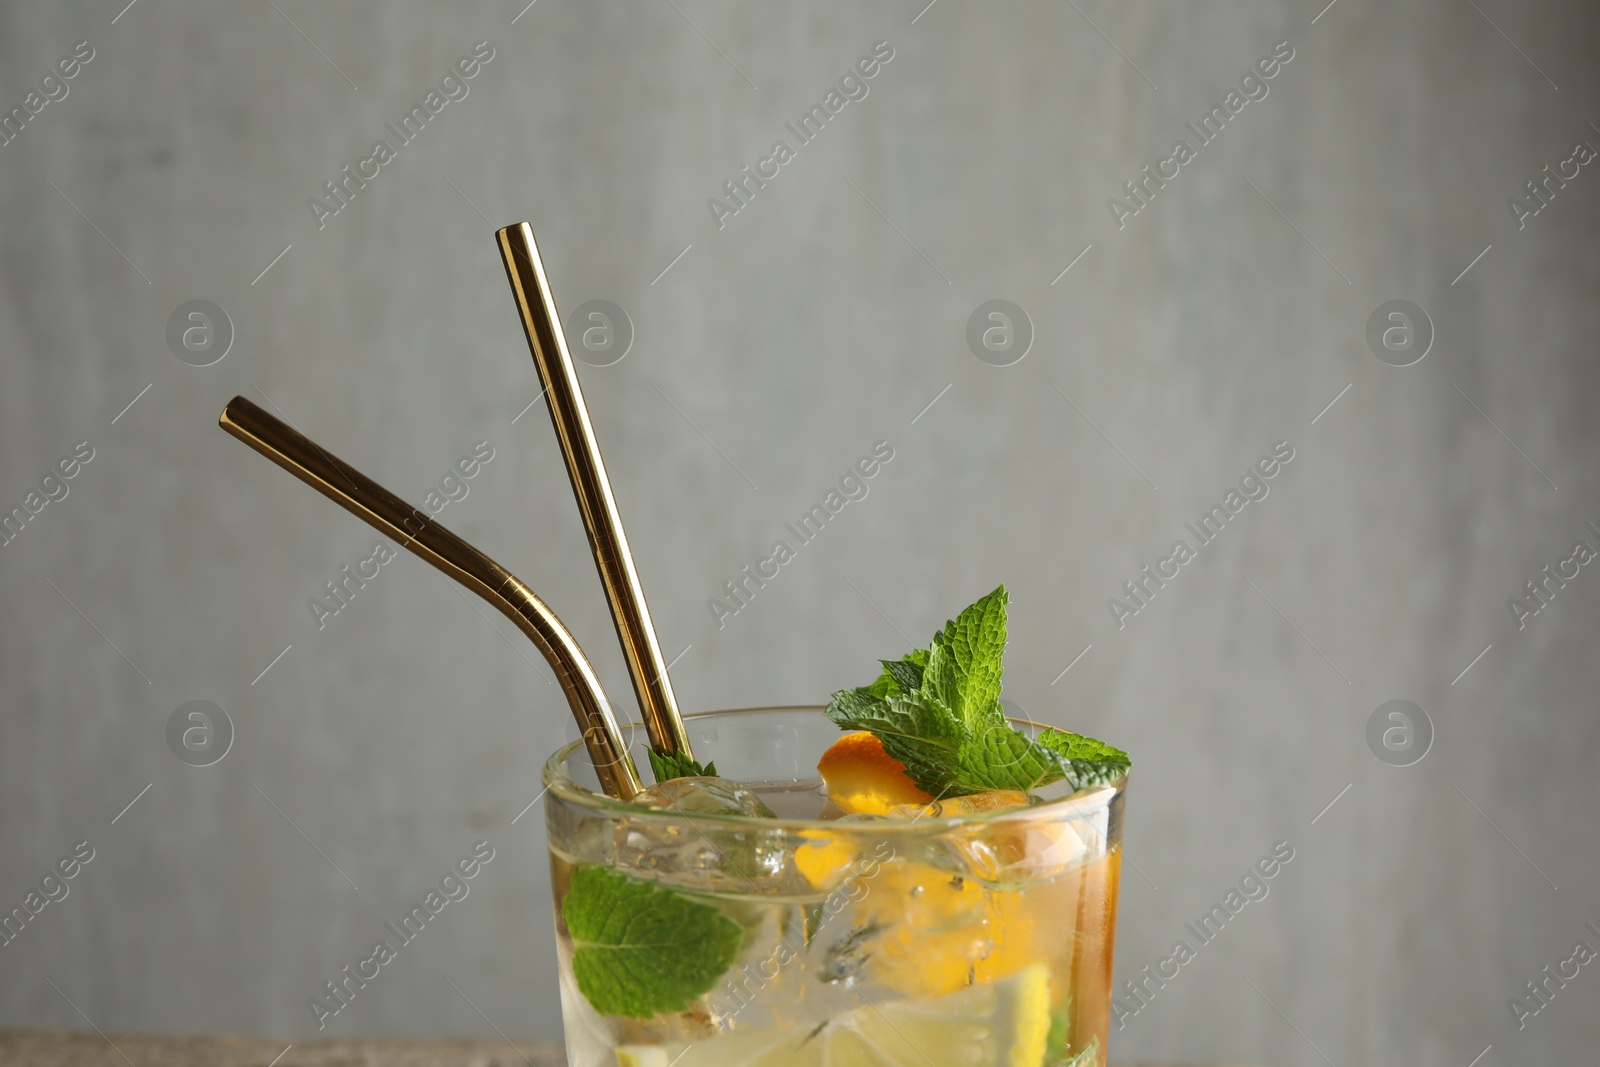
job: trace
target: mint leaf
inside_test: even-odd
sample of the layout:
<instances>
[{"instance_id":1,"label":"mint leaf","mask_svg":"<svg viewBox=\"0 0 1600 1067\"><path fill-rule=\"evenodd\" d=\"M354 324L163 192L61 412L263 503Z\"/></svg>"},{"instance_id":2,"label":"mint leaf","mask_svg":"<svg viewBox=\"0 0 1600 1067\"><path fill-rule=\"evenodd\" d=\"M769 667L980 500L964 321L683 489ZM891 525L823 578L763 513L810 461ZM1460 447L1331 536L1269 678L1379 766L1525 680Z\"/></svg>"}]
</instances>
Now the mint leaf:
<instances>
[{"instance_id":1,"label":"mint leaf","mask_svg":"<svg viewBox=\"0 0 1600 1067\"><path fill-rule=\"evenodd\" d=\"M894 693L915 692L920 688L924 671L930 654L927 649L916 649L898 661L880 661L884 672L867 688L874 696L885 697Z\"/></svg>"},{"instance_id":2,"label":"mint leaf","mask_svg":"<svg viewBox=\"0 0 1600 1067\"><path fill-rule=\"evenodd\" d=\"M1006 641L1006 607L1010 596L1002 585L964 610L934 637L923 687L930 690L970 726L987 721L1004 721L997 704L1001 686L1002 658Z\"/></svg>"},{"instance_id":3,"label":"mint leaf","mask_svg":"<svg viewBox=\"0 0 1600 1067\"><path fill-rule=\"evenodd\" d=\"M656 781L660 782L676 778L699 776L716 776L714 761L702 767L697 761L681 753L667 755L652 748L647 750L650 762Z\"/></svg>"},{"instance_id":4,"label":"mint leaf","mask_svg":"<svg viewBox=\"0 0 1600 1067\"><path fill-rule=\"evenodd\" d=\"M1103 742L1072 732L1051 728L1043 732L1037 740L1064 760L1066 765L1066 777L1075 790L1106 783L1128 771L1132 763L1127 753Z\"/></svg>"},{"instance_id":5,"label":"mint leaf","mask_svg":"<svg viewBox=\"0 0 1600 1067\"><path fill-rule=\"evenodd\" d=\"M901 692L900 688L891 675L886 670L872 683L866 687L859 687L855 692L876 698L881 699L893 693Z\"/></svg>"},{"instance_id":6,"label":"mint leaf","mask_svg":"<svg viewBox=\"0 0 1600 1067\"><path fill-rule=\"evenodd\" d=\"M603 1014L640 1018L687 1009L696 998L709 991L734 962L743 938L743 927L716 908L654 884L598 867L586 866L577 868L562 906L562 916L573 945L572 967L578 988L595 1009Z\"/></svg>"},{"instance_id":7,"label":"mint leaf","mask_svg":"<svg viewBox=\"0 0 1600 1067\"><path fill-rule=\"evenodd\" d=\"M869 688L835 692L826 710L828 717L843 729L868 731L877 736L890 756L905 765L909 777L924 791L936 796L948 794L949 770L955 766L964 735L960 725L944 705L917 697L893 693L887 699L871 696Z\"/></svg>"},{"instance_id":8,"label":"mint leaf","mask_svg":"<svg viewBox=\"0 0 1600 1067\"><path fill-rule=\"evenodd\" d=\"M896 684L901 693L913 693L919 690L922 684L925 665L907 660L893 661L885 660L881 662L885 672Z\"/></svg>"},{"instance_id":9,"label":"mint leaf","mask_svg":"<svg viewBox=\"0 0 1600 1067\"><path fill-rule=\"evenodd\" d=\"M1063 778L1065 773L1061 760L1054 751L1002 722L985 725L962 744L958 751L958 771L955 777L963 793L979 792L991 789L1010 789L1029 792Z\"/></svg>"},{"instance_id":10,"label":"mint leaf","mask_svg":"<svg viewBox=\"0 0 1600 1067\"><path fill-rule=\"evenodd\" d=\"M881 699L858 689L836 691L825 712L829 718L843 729L870 731L887 743L890 739L909 741L954 754L965 735L952 713L940 703L915 695L894 694Z\"/></svg>"},{"instance_id":11,"label":"mint leaf","mask_svg":"<svg viewBox=\"0 0 1600 1067\"><path fill-rule=\"evenodd\" d=\"M937 797L960 796L1001 788L1029 792L1064 778L1076 790L1107 782L1127 771L1131 762L1123 751L1078 734L1051 728L1035 740L1010 727L999 704L1009 596L1003 584L950 620L934 637L930 648L914 650L899 660L883 660L881 675L869 686L835 692L825 712L841 729L869 731L879 738L888 754L906 767L907 774L922 790Z\"/></svg>"},{"instance_id":12,"label":"mint leaf","mask_svg":"<svg viewBox=\"0 0 1600 1067\"><path fill-rule=\"evenodd\" d=\"M1046 1042L1045 1064L1059 1064L1066 1056L1070 1046L1071 1020L1070 1014L1072 1001L1070 997L1065 1003L1051 1013Z\"/></svg>"}]
</instances>

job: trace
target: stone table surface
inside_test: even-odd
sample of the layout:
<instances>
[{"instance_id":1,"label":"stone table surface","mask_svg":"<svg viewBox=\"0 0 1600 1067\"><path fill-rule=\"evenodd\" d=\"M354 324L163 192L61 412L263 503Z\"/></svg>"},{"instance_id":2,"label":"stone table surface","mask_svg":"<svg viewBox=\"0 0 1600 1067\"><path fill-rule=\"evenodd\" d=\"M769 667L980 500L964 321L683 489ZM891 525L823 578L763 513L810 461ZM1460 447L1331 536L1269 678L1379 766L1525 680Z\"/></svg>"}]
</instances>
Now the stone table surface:
<instances>
[{"instance_id":1,"label":"stone table surface","mask_svg":"<svg viewBox=\"0 0 1600 1067\"><path fill-rule=\"evenodd\" d=\"M130 1034L0 1029L0 1067L127 1067L264 1067L528 1067L564 1067L565 1059L561 1046L544 1042L504 1041L353 1039L289 1042L266 1038L224 1035ZM1161 1065L1121 1063L1112 1067L1157 1067Z\"/></svg>"}]
</instances>

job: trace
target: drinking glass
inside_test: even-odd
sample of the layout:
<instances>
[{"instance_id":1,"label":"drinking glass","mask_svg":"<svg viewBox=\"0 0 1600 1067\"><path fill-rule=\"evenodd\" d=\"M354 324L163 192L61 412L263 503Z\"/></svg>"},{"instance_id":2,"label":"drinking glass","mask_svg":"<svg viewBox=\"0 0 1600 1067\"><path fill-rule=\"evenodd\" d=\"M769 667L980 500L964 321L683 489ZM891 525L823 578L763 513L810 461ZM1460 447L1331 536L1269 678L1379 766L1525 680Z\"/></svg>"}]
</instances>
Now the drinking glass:
<instances>
[{"instance_id":1,"label":"drinking glass","mask_svg":"<svg viewBox=\"0 0 1600 1067\"><path fill-rule=\"evenodd\" d=\"M1073 794L1044 788L1030 807L976 812L967 797L936 801L914 817L824 816L830 806L815 764L840 732L819 707L770 707L704 713L684 718L695 755L743 788L691 778L669 784L650 810L603 795L583 744L574 741L551 756L543 771L564 1025L570 1067L1104 1067L1126 778ZM602 1013L583 991L584 954L613 952L613 946L575 940L565 919L575 879L594 868L609 873L611 885L651 883L705 917L707 906L733 922L719 925L737 945L709 986L670 1010ZM646 767L644 730L636 724L623 730L641 768ZM634 965L642 975L675 960L643 952ZM1012 726L1036 734L1043 726L1014 718Z\"/></svg>"}]
</instances>

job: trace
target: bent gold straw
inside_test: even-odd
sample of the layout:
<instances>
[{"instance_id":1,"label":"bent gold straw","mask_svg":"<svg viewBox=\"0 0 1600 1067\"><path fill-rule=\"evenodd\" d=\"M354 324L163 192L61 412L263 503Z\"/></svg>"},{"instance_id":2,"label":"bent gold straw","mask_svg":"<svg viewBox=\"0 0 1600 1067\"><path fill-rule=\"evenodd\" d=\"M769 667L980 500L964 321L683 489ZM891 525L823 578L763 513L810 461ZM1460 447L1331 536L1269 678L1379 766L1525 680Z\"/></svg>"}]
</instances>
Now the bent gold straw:
<instances>
[{"instance_id":1,"label":"bent gold straw","mask_svg":"<svg viewBox=\"0 0 1600 1067\"><path fill-rule=\"evenodd\" d=\"M218 422L224 429L381 532L400 541L403 546L497 608L536 644L555 672L575 716L604 792L628 800L641 789L640 779L597 675L573 636L549 608L527 585L456 535L242 396L235 396L225 407Z\"/></svg>"},{"instance_id":2,"label":"bent gold straw","mask_svg":"<svg viewBox=\"0 0 1600 1067\"><path fill-rule=\"evenodd\" d=\"M692 758L692 753L613 494L583 398L582 391L530 224L524 222L497 230L498 243L571 480L651 743L658 752Z\"/></svg>"}]
</instances>

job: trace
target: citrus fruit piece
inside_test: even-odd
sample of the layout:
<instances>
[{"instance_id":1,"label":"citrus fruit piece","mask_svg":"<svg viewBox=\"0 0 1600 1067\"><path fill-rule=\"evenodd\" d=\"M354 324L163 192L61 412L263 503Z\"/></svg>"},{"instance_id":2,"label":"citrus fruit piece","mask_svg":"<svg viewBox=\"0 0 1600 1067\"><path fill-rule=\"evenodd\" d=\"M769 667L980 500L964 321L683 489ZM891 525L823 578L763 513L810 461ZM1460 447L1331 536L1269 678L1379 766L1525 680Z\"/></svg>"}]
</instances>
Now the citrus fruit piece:
<instances>
[{"instance_id":1,"label":"citrus fruit piece","mask_svg":"<svg viewBox=\"0 0 1600 1067\"><path fill-rule=\"evenodd\" d=\"M793 852L795 866L803 874L815 890L830 891L842 883L855 866L860 850L856 842L849 835L813 829L799 831L803 842Z\"/></svg>"},{"instance_id":2,"label":"citrus fruit piece","mask_svg":"<svg viewBox=\"0 0 1600 1067\"><path fill-rule=\"evenodd\" d=\"M741 1031L702 1043L668 1046L630 1046L617 1049L618 1067L830 1067L1042 1067L1050 1022L1049 972L1043 964L1036 964L1000 981L976 985L943 997L913 1000L881 1000L836 1017L810 1031L772 1027Z\"/></svg>"},{"instance_id":3,"label":"citrus fruit piece","mask_svg":"<svg viewBox=\"0 0 1600 1067\"><path fill-rule=\"evenodd\" d=\"M881 741L870 732L847 733L826 750L817 765L832 802L848 814L884 815L895 806L928 803L934 798L922 790L907 776L905 767L886 752Z\"/></svg>"},{"instance_id":4,"label":"citrus fruit piece","mask_svg":"<svg viewBox=\"0 0 1600 1067\"><path fill-rule=\"evenodd\" d=\"M935 997L952 993L974 982L983 983L1004 978L1042 960L1050 939L1040 937L1027 890L992 890L974 879L953 874L950 870L907 861L886 862L864 885L866 890L858 906L860 918L882 932L873 941L868 973L872 979L910 997Z\"/></svg>"}]
</instances>

